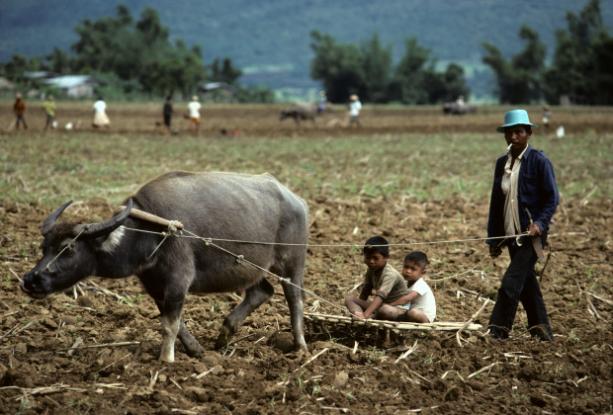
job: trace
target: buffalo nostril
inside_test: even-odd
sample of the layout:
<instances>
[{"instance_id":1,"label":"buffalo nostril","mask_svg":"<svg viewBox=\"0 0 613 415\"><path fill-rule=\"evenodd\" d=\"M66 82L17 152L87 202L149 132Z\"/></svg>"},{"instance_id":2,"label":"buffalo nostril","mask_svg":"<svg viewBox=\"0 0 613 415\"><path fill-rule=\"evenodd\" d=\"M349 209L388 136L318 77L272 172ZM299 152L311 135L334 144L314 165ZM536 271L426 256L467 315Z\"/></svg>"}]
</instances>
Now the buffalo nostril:
<instances>
[{"instance_id":1,"label":"buffalo nostril","mask_svg":"<svg viewBox=\"0 0 613 415\"><path fill-rule=\"evenodd\" d=\"M24 277L22 285L25 289L29 291L33 291L40 287L40 280L39 282L37 278L34 277L38 274L33 273L29 274Z\"/></svg>"}]
</instances>

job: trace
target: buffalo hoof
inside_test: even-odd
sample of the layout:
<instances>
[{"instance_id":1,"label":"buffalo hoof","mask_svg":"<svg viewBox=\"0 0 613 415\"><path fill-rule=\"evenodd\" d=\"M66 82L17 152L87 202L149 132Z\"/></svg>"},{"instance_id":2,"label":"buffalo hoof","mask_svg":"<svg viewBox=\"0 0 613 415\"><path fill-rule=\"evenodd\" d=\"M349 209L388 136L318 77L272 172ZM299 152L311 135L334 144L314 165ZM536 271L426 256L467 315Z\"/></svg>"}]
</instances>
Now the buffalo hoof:
<instances>
[{"instance_id":1,"label":"buffalo hoof","mask_svg":"<svg viewBox=\"0 0 613 415\"><path fill-rule=\"evenodd\" d=\"M290 353L295 351L298 349L294 343L294 340L292 334L288 332L278 332L269 337L268 343L283 353Z\"/></svg>"},{"instance_id":2,"label":"buffalo hoof","mask_svg":"<svg viewBox=\"0 0 613 415\"><path fill-rule=\"evenodd\" d=\"M221 330L215 343L215 350L219 350L223 349L227 347L231 338L233 334L233 332L225 326L222 326Z\"/></svg>"},{"instance_id":3,"label":"buffalo hoof","mask_svg":"<svg viewBox=\"0 0 613 415\"><path fill-rule=\"evenodd\" d=\"M201 357L204 353L204 348L197 342L188 345L184 344L185 349L188 356L198 358L196 357Z\"/></svg>"}]
</instances>

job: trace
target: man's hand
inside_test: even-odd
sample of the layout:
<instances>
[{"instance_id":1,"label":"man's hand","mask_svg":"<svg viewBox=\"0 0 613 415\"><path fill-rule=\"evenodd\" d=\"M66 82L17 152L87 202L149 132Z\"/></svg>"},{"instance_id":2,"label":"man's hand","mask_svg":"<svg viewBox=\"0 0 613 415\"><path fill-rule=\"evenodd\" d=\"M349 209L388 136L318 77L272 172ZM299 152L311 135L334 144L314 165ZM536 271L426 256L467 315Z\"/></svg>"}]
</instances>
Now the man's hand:
<instances>
[{"instance_id":1,"label":"man's hand","mask_svg":"<svg viewBox=\"0 0 613 415\"><path fill-rule=\"evenodd\" d=\"M489 248L489 252L491 257L494 258L499 257L497 256L501 255L502 251L501 247L497 245L490 245Z\"/></svg>"},{"instance_id":2,"label":"man's hand","mask_svg":"<svg viewBox=\"0 0 613 415\"><path fill-rule=\"evenodd\" d=\"M535 223L531 223L528 230L528 235L531 236L540 236L541 234L541 230L537 224Z\"/></svg>"}]
</instances>

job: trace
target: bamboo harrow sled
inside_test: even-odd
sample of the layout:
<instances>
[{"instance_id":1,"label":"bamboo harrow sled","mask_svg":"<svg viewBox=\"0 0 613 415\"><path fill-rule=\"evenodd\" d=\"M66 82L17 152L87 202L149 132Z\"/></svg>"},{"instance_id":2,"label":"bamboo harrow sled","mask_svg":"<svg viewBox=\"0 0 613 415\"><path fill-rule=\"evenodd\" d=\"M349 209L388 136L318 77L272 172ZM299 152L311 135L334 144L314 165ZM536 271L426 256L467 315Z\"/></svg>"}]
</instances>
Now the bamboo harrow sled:
<instances>
[{"instance_id":1,"label":"bamboo harrow sled","mask_svg":"<svg viewBox=\"0 0 613 415\"><path fill-rule=\"evenodd\" d=\"M407 330L440 331L456 331L460 330L469 331L473 331L482 329L482 325L474 323L467 324L466 322L444 322L422 323L401 322L393 321L368 319L364 320L353 318L348 316L344 316L304 312L305 319L316 322L326 322L339 325L362 326L368 326L402 331Z\"/></svg>"}]
</instances>

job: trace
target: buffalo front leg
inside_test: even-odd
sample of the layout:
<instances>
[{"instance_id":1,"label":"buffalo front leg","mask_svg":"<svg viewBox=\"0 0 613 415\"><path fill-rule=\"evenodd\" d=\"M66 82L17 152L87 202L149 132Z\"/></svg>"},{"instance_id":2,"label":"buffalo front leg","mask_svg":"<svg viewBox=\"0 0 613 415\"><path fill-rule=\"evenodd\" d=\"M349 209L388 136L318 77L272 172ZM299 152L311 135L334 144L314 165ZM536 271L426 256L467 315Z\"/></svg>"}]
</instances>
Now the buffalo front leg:
<instances>
[{"instance_id":1,"label":"buffalo front leg","mask_svg":"<svg viewBox=\"0 0 613 415\"><path fill-rule=\"evenodd\" d=\"M247 316L254 310L270 298L275 291L269 282L262 278L257 284L247 289L243 301L236 307L232 311L225 319L215 344L216 349L220 349L226 347L230 339Z\"/></svg>"},{"instance_id":2,"label":"buffalo front leg","mask_svg":"<svg viewBox=\"0 0 613 415\"><path fill-rule=\"evenodd\" d=\"M159 359L162 361L172 363L175 359L175 342L178 334L181 340L189 351L189 345L196 341L190 334L182 321L181 314L186 291L180 287L166 284L156 273L149 278L140 278L147 291L153 298L160 312L160 321L162 329L162 344Z\"/></svg>"},{"instance_id":3,"label":"buffalo front leg","mask_svg":"<svg viewBox=\"0 0 613 415\"><path fill-rule=\"evenodd\" d=\"M204 349L188 330L183 319L181 319L180 327L178 335L179 339L185 348L189 356L194 357L199 357L204 353Z\"/></svg>"},{"instance_id":4,"label":"buffalo front leg","mask_svg":"<svg viewBox=\"0 0 613 415\"><path fill-rule=\"evenodd\" d=\"M173 363L175 359L175 341L181 325L181 320L179 315L161 315L162 335L162 345L159 359L164 362Z\"/></svg>"}]
</instances>

